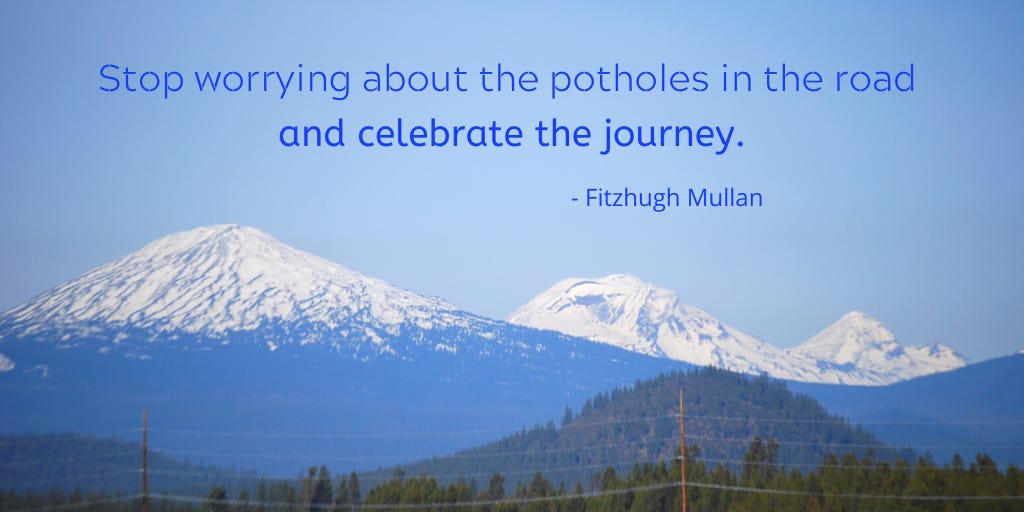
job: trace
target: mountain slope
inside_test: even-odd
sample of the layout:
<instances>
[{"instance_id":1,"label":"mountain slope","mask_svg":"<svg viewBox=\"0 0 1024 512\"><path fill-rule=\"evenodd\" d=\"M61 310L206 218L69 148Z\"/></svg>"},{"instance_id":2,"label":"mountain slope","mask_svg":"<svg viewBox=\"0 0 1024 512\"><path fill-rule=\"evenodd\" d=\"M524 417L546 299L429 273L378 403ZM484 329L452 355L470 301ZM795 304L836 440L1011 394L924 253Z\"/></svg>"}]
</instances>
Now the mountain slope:
<instances>
[{"instance_id":1,"label":"mountain slope","mask_svg":"<svg viewBox=\"0 0 1024 512\"><path fill-rule=\"evenodd\" d=\"M860 368L870 368L874 371L900 380L904 380L933 373L947 371L964 366L967 362L965 358L950 348L940 344L925 346L901 346L897 340L896 336L877 320L861 312L850 312L800 346L791 349L792 353L802 354L839 365L847 365Z\"/></svg>"},{"instance_id":2,"label":"mountain slope","mask_svg":"<svg viewBox=\"0 0 1024 512\"><path fill-rule=\"evenodd\" d=\"M871 424L871 429L887 442L909 445L932 453L938 460L947 459L957 452L966 454L984 450L1002 464L1024 462L1024 447L1021 443L1021 428L1024 424L1024 415L1021 411L1020 390L1024 388L1024 354L1016 354L966 366L962 368L920 377L883 387L855 387L802 383L791 383L790 388L814 397L835 413Z\"/></svg>"},{"instance_id":3,"label":"mountain slope","mask_svg":"<svg viewBox=\"0 0 1024 512\"><path fill-rule=\"evenodd\" d=\"M0 489L44 492L57 489L69 492L76 488L97 492L121 494L136 493L139 488L141 443L114 438L100 438L72 433L54 433L0 435L0 460L6 462L0 470ZM148 458L148 475L150 488L160 492L201 495L217 485L224 485L235 493L244 488L254 490L260 477L256 473L235 471L199 464L191 464L168 456L158 451L150 451Z\"/></svg>"},{"instance_id":4,"label":"mountain slope","mask_svg":"<svg viewBox=\"0 0 1024 512\"><path fill-rule=\"evenodd\" d=\"M475 476L481 480L498 471L514 482L527 482L536 471L541 471L555 482L587 482L590 476L609 466L624 471L636 463L672 460L679 446L678 400L680 389L685 390L687 444L699 446L699 458L712 467L720 463L730 466L738 466L754 436L779 441L778 459L785 467L798 468L816 467L828 453L853 453L861 455L871 450L878 459L913 458L913 452L886 446L872 434L831 414L815 400L790 392L782 382L703 367L687 373L675 372L644 380L589 399L576 414L566 413L559 428L550 423L445 457L441 457L403 466L407 474L447 475L453 480L460 475ZM390 478L395 469L385 469L362 477L367 482Z\"/></svg>"},{"instance_id":5,"label":"mountain slope","mask_svg":"<svg viewBox=\"0 0 1024 512\"><path fill-rule=\"evenodd\" d=\"M447 328L484 329L493 322L465 312L442 300L420 296L281 243L258 229L229 225L204 227L163 237L126 256L91 271L0 315L0 339L32 336L63 342L88 337L113 345L145 332L147 342L172 341L185 334L202 344L244 340L260 342L272 349L287 343L328 343L367 358L383 354L409 356L395 352L402 347L384 342L405 332L438 330ZM455 350L454 346L443 346L438 349Z\"/></svg>"}]
</instances>

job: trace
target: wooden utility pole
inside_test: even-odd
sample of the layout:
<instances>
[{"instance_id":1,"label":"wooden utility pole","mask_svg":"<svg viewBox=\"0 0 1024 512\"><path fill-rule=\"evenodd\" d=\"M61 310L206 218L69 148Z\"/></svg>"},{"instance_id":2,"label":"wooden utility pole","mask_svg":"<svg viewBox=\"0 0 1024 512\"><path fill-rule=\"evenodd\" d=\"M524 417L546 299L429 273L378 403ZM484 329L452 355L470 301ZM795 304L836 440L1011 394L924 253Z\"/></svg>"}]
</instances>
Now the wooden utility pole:
<instances>
[{"instance_id":1,"label":"wooden utility pole","mask_svg":"<svg viewBox=\"0 0 1024 512\"><path fill-rule=\"evenodd\" d=\"M144 408L142 418L143 427L142 430L143 437L142 450L142 467L141 471L142 475L142 487L141 491L142 507L142 512L148 512L148 476L147 472L148 438L148 426L147 409Z\"/></svg>"},{"instance_id":2,"label":"wooden utility pole","mask_svg":"<svg viewBox=\"0 0 1024 512\"><path fill-rule=\"evenodd\" d=\"M680 455L681 461L681 481L682 503L682 512L687 512L686 468L686 458L684 413L683 394L682 388L680 388L679 401L680 438L681 451Z\"/></svg>"}]
</instances>

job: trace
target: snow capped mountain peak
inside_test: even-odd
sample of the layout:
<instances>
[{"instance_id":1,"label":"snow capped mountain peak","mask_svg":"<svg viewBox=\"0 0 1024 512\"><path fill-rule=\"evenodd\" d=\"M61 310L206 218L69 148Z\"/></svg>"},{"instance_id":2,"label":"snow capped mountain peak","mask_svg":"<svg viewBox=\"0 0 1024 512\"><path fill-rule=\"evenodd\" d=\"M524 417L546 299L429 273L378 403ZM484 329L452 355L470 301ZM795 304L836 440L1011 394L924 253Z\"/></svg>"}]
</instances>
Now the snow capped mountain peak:
<instances>
[{"instance_id":1,"label":"snow capped mountain peak","mask_svg":"<svg viewBox=\"0 0 1024 512\"><path fill-rule=\"evenodd\" d=\"M657 331L637 327L654 325L665 320L679 304L675 293L655 286L629 274L615 274L599 278L589 279L573 278L562 280L510 315L507 320L511 323L564 332L573 335L581 336L649 355L664 356L666 351L657 342Z\"/></svg>"},{"instance_id":2,"label":"snow capped mountain peak","mask_svg":"<svg viewBox=\"0 0 1024 512\"><path fill-rule=\"evenodd\" d=\"M888 380L894 382L932 373L950 370L964 366L967 362L963 356L947 346L936 343L924 346L905 346L899 343L895 335L880 322L867 314L855 311L846 314L807 341L791 351L835 364L867 369L886 376Z\"/></svg>"},{"instance_id":3,"label":"snow capped mountain peak","mask_svg":"<svg viewBox=\"0 0 1024 512\"><path fill-rule=\"evenodd\" d=\"M838 320L794 350L825 360L841 364L856 363L857 356L867 350L878 350L898 352L901 348L896 341L896 336L878 320L862 312L854 311L845 314Z\"/></svg>"},{"instance_id":4,"label":"snow capped mountain peak","mask_svg":"<svg viewBox=\"0 0 1024 512\"><path fill-rule=\"evenodd\" d=\"M559 282L508 317L508 322L525 325L544 324L549 312L557 313L562 318L572 317L580 322L580 328L588 325L598 330L589 333L595 337L610 341L621 337L621 333L616 333L616 326L625 327L628 333L632 324L645 321L656 321L668 314L679 301L675 293L655 286L629 274L614 274L602 278L590 279L569 278ZM639 352L651 354L659 352L651 343ZM649 341L653 333L646 333L645 339ZM540 327L555 330L551 327Z\"/></svg>"},{"instance_id":5,"label":"snow capped mountain peak","mask_svg":"<svg viewBox=\"0 0 1024 512\"><path fill-rule=\"evenodd\" d=\"M332 330L356 322L366 338L375 339L384 331L394 333L400 326L411 323L424 328L456 324L469 315L444 301L414 294L284 244L258 229L233 225L214 225L173 234L159 239L134 252L61 285L0 316L0 323L26 335L41 330L70 330L76 337L95 329L127 328L166 332L186 332L214 339L229 331L252 331L268 325L299 322L315 331Z\"/></svg>"}]
</instances>

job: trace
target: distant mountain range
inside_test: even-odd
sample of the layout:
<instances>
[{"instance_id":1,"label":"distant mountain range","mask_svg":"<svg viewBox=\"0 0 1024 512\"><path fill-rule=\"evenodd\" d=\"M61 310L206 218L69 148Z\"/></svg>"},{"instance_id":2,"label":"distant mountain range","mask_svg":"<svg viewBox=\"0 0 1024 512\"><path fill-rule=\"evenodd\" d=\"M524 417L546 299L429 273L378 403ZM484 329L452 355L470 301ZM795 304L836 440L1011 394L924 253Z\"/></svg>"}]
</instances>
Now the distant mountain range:
<instances>
[{"instance_id":1,"label":"distant mountain range","mask_svg":"<svg viewBox=\"0 0 1024 512\"><path fill-rule=\"evenodd\" d=\"M919 347L903 347L880 322L860 312L851 312L800 346L784 350L723 323L703 310L681 302L676 293L643 281L634 276L621 274L592 279L565 279L546 290L508 317L508 322L541 329L550 329L648 355L753 374L765 374L786 380L859 385L883 385L964 366L967 360L951 348L938 344Z\"/></svg>"},{"instance_id":2,"label":"distant mountain range","mask_svg":"<svg viewBox=\"0 0 1024 512\"><path fill-rule=\"evenodd\" d=\"M814 397L833 413L840 414L854 422L861 422L886 442L901 446L907 445L931 454L938 460L947 460L955 453L966 455L977 452L987 452L1001 464L1024 462L1024 445L1021 434L1024 429L1024 411L1021 407L1021 391L1024 387L1024 354L1016 354L969 365L956 370L929 375L886 386L874 387L842 386L808 383L789 383L789 389Z\"/></svg>"},{"instance_id":3,"label":"distant mountain range","mask_svg":"<svg viewBox=\"0 0 1024 512\"><path fill-rule=\"evenodd\" d=\"M227 343L260 344L272 351L284 345L326 344L341 356L365 361L385 357L412 360L424 352L488 354L496 350L534 355L536 347L495 336L506 324L459 309L439 298L421 296L280 243L258 229L221 224L166 236L120 259L93 270L0 315L0 340L31 338L69 347L88 339L99 351L118 351L131 357L147 357L152 346L189 338L187 349ZM723 323L701 309L682 303L676 294L629 275L614 275L596 279L568 279L560 282L511 314L507 322L537 329L549 329L645 355L798 381L880 386L965 365L965 358L943 345L904 348L881 323L861 313L850 313L799 347L787 351ZM12 370L17 362L0 354L0 372Z\"/></svg>"}]
</instances>

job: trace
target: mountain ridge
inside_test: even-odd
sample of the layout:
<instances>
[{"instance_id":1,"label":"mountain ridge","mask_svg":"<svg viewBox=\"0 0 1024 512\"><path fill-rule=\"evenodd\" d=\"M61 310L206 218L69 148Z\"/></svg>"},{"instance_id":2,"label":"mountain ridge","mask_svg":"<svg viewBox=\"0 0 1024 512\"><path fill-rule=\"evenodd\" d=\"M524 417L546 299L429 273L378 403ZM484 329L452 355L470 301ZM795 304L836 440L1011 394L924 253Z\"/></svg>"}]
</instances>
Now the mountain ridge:
<instances>
[{"instance_id":1,"label":"mountain ridge","mask_svg":"<svg viewBox=\"0 0 1024 512\"><path fill-rule=\"evenodd\" d=\"M754 374L765 373L778 378L800 381L863 385L885 385L937 371L945 371L962 366L967 361L952 349L939 345L928 347L902 347L884 326L862 313L850 313L804 345L793 349L782 349L723 323L703 310L683 303L675 292L659 287L628 274L614 274L599 278L572 278L561 280L519 308L506 318L509 322L536 328L553 330L648 355ZM861 345L860 359L850 360L835 356L850 344ZM876 353L899 350L886 359ZM846 326L859 320L862 325Z\"/></svg>"}]
</instances>

